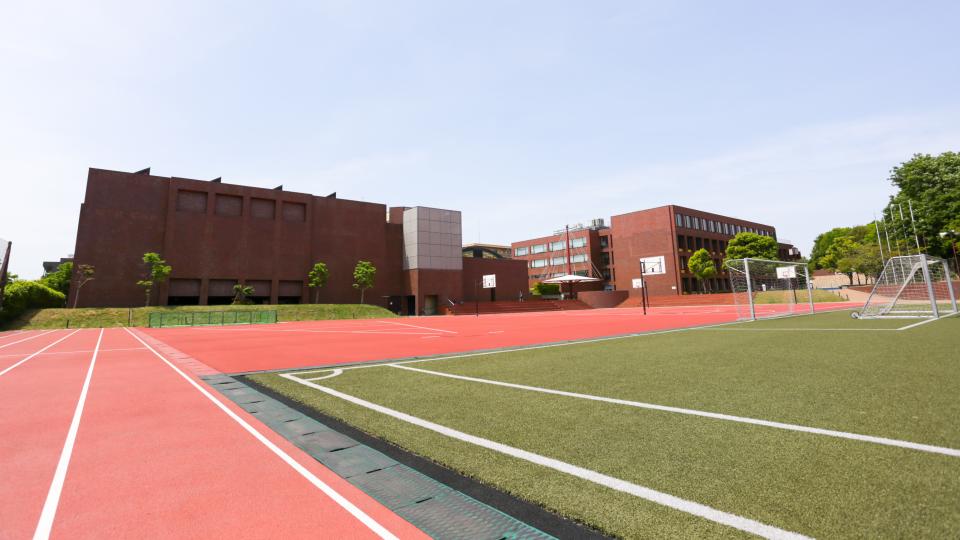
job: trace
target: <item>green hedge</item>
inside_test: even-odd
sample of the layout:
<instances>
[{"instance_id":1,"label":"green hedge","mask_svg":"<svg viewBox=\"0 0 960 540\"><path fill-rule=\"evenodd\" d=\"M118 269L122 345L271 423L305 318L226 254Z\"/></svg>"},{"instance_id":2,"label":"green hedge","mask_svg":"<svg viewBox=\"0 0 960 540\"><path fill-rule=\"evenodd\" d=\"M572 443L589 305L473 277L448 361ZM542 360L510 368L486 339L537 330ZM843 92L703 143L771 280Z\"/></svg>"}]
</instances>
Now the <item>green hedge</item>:
<instances>
[{"instance_id":1,"label":"green hedge","mask_svg":"<svg viewBox=\"0 0 960 540\"><path fill-rule=\"evenodd\" d=\"M0 322L11 321L31 309L54 308L63 307L67 299L64 294L40 283L32 281L18 281L6 286L3 302L3 307L0 311Z\"/></svg>"},{"instance_id":2,"label":"green hedge","mask_svg":"<svg viewBox=\"0 0 960 540\"><path fill-rule=\"evenodd\" d=\"M549 283L537 282L531 290L532 294L537 295L559 295L561 291L560 285L555 283Z\"/></svg>"}]
</instances>

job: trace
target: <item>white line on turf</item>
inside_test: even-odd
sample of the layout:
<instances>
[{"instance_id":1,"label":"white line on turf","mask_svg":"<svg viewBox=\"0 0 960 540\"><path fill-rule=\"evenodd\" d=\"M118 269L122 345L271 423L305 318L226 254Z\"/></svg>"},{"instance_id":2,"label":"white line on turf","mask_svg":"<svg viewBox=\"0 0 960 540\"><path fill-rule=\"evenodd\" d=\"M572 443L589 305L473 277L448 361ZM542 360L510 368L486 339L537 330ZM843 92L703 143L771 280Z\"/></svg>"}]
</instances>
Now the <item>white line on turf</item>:
<instances>
[{"instance_id":1,"label":"white line on turf","mask_svg":"<svg viewBox=\"0 0 960 540\"><path fill-rule=\"evenodd\" d=\"M900 440L805 426L711 412L591 395L471 377L410 367L405 365L389 364L390 367L431 375L522 390L640 408L709 418L820 435L866 442L958 457L960 457L960 450Z\"/></svg>"},{"instance_id":2,"label":"white line on turf","mask_svg":"<svg viewBox=\"0 0 960 540\"><path fill-rule=\"evenodd\" d=\"M80 331L78 329L55 341L8 367L1 371L0 372L0 376L1 376L37 356L43 353L48 349L63 341L73 335Z\"/></svg>"},{"instance_id":3,"label":"white line on turf","mask_svg":"<svg viewBox=\"0 0 960 540\"><path fill-rule=\"evenodd\" d=\"M959 312L954 312L947 315L943 316L938 319L937 318L933 318L919 322L908 325L900 328L897 330L906 330L910 329L942 319L957 315Z\"/></svg>"},{"instance_id":4,"label":"white line on turf","mask_svg":"<svg viewBox=\"0 0 960 540\"><path fill-rule=\"evenodd\" d=\"M62 451L33 538L37 540L44 540L50 537L53 524L76 439L83 411L104 331L101 328L88 369Z\"/></svg>"},{"instance_id":5,"label":"white line on turf","mask_svg":"<svg viewBox=\"0 0 960 540\"><path fill-rule=\"evenodd\" d=\"M395 535L319 478L257 430L214 396L193 379L168 360L128 328L123 328L156 356L238 424L308 481L360 521L379 537L384 539L399 540Z\"/></svg>"},{"instance_id":6,"label":"white line on turf","mask_svg":"<svg viewBox=\"0 0 960 540\"><path fill-rule=\"evenodd\" d=\"M446 436L498 452L564 473L680 511L766 538L777 539L806 539L806 536L769 525L741 516L721 511L705 505L684 499L662 492L555 459L469 434L373 403L351 395L282 373L282 377L358 405Z\"/></svg>"},{"instance_id":7,"label":"white line on turf","mask_svg":"<svg viewBox=\"0 0 960 540\"><path fill-rule=\"evenodd\" d=\"M447 330L433 328L404 323L401 323L393 321L381 321L385 323L415 328L433 331L436 332L448 333L453 334L457 334L458 332Z\"/></svg>"},{"instance_id":8,"label":"white line on turf","mask_svg":"<svg viewBox=\"0 0 960 540\"><path fill-rule=\"evenodd\" d=\"M341 375L343 371L342 369L333 369L330 374L324 376L312 378L304 379L310 381L314 381L332 378Z\"/></svg>"},{"instance_id":9,"label":"white line on turf","mask_svg":"<svg viewBox=\"0 0 960 540\"><path fill-rule=\"evenodd\" d=\"M38 333L23 339L0 345L0 349L1 349L20 343L24 342L46 335L55 331L56 330L49 330L44 332Z\"/></svg>"}]
</instances>

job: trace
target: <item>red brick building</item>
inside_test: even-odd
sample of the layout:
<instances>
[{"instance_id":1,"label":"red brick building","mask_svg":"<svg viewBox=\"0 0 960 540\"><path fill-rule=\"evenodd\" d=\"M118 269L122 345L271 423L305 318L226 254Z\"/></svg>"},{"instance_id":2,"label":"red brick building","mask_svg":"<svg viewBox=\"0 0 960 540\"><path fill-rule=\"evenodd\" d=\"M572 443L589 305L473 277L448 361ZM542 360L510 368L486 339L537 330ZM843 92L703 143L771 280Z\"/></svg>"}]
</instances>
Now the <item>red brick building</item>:
<instances>
[{"instance_id":1,"label":"red brick building","mask_svg":"<svg viewBox=\"0 0 960 540\"><path fill-rule=\"evenodd\" d=\"M700 284L687 269L687 259L702 247L711 253L720 271L717 277L703 282L706 291L725 291L729 289L729 279L721 264L725 254L727 242L737 233L745 231L777 238L774 226L673 205L649 209L613 216L608 227L600 220L594 220L590 227L577 226L570 229L570 263L573 273L597 277L604 280L592 288L634 291L634 281L640 277L640 259L647 261L647 267L656 268L655 273L645 275L649 295L673 295L700 291ZM566 272L566 231L557 231L554 235L511 243L515 258L527 261L529 285ZM780 260L799 260L800 252L790 244L780 243ZM578 285L578 290L590 290L589 284Z\"/></svg>"},{"instance_id":2,"label":"red brick building","mask_svg":"<svg viewBox=\"0 0 960 540\"><path fill-rule=\"evenodd\" d=\"M124 307L144 305L143 289L135 284L147 273L141 258L145 252L157 252L174 268L169 280L157 288L151 303L162 305L192 304L207 305L230 303L236 283L253 286L255 303L307 303L314 298L306 283L308 271L316 261L328 264L330 281L318 292L320 303L358 303L360 293L352 287L354 267L359 260L370 261L377 269L376 285L365 293L365 300L405 314L433 314L449 303L473 299L472 277L484 273L497 273L497 290L485 294L510 298L527 286L522 262L506 260L463 258L460 211L418 207L395 207L323 196L227 184L217 179L210 181L151 175L149 169L135 173L90 169L78 226L74 261L96 267L96 278L84 286L79 305Z\"/></svg>"}]
</instances>

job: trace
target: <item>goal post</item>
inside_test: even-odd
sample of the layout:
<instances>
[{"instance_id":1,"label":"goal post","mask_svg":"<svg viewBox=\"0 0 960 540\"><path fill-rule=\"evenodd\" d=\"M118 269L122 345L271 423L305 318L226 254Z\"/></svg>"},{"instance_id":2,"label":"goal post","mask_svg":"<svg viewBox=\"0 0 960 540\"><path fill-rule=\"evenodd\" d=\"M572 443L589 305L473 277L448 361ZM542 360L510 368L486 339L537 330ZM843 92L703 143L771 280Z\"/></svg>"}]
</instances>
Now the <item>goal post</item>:
<instances>
[{"instance_id":1,"label":"goal post","mask_svg":"<svg viewBox=\"0 0 960 540\"><path fill-rule=\"evenodd\" d=\"M794 261L780 261L749 258L726 260L724 264L729 276L738 320L748 320L814 312L813 291L808 267L806 263Z\"/></svg>"},{"instance_id":2,"label":"goal post","mask_svg":"<svg viewBox=\"0 0 960 540\"><path fill-rule=\"evenodd\" d=\"M958 313L956 293L953 287L950 270L946 261L926 255L907 255L892 257L886 261L883 269L862 309L852 314L855 318L937 318L948 313Z\"/></svg>"}]
</instances>

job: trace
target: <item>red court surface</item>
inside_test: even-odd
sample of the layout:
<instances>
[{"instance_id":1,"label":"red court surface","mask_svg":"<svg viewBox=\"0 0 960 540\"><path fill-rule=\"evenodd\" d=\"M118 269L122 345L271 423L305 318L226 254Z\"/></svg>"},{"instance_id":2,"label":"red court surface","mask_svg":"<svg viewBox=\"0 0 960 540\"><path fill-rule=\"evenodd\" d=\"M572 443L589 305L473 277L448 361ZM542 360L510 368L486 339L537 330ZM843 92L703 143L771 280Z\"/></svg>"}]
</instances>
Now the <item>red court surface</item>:
<instances>
[{"instance_id":1,"label":"red court surface","mask_svg":"<svg viewBox=\"0 0 960 540\"><path fill-rule=\"evenodd\" d=\"M466 316L449 316L356 320L296 322L265 325L147 329L150 335L224 373L231 373L322 366L343 363L405 358L531 345L734 322L737 318L735 306L652 307L645 316L640 308L622 308ZM757 305L758 314L787 314L788 306L780 305ZM816 305L817 312L856 307L861 304L835 303Z\"/></svg>"},{"instance_id":2,"label":"red court surface","mask_svg":"<svg viewBox=\"0 0 960 540\"><path fill-rule=\"evenodd\" d=\"M379 537L422 538L426 536L258 422L253 417L216 394L204 395L207 387L175 364L165 362L124 329L91 330L19 333L36 338L0 349L0 517L0 538L144 538L255 538L276 537L375 538ZM0 335L0 347L16 339Z\"/></svg>"}]
</instances>

